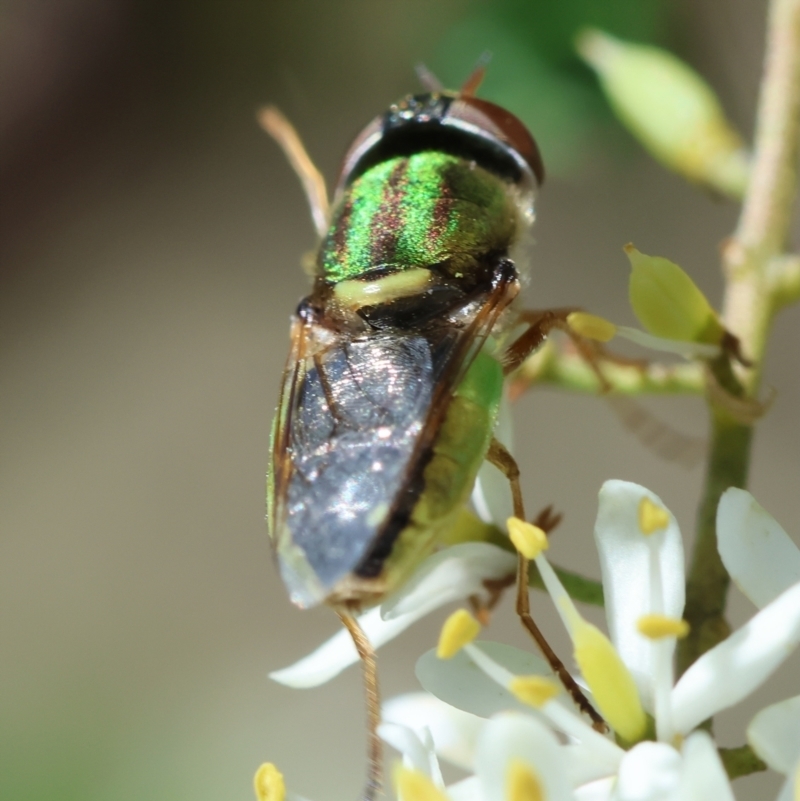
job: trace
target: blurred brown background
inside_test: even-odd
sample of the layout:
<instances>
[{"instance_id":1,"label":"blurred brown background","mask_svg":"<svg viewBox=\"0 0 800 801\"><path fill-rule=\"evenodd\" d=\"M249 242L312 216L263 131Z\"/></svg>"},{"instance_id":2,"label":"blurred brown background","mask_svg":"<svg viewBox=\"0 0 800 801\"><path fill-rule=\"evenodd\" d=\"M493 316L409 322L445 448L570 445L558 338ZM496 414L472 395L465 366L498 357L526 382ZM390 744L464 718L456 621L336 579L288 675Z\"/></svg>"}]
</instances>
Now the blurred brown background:
<instances>
[{"instance_id":1,"label":"blurred brown background","mask_svg":"<svg viewBox=\"0 0 800 801\"><path fill-rule=\"evenodd\" d=\"M0 795L5 799L251 799L251 774L267 758L280 765L291 789L318 801L355 798L362 780L363 738L360 678L355 668L317 690L293 691L271 683L265 674L300 657L337 628L331 612L297 612L288 602L271 561L263 517L268 431L287 345L287 318L308 286L298 261L315 242L301 190L277 148L257 128L253 114L264 102L276 102L292 119L330 181L348 140L363 123L416 85L412 66L423 59L455 84L486 45L495 51L486 95L500 100L529 29L517 25L514 47L474 41L489 4L471 0L377 0L244 2L112 0L6 1L0 5L1 192L0 360ZM719 296L718 244L735 226L736 206L711 199L655 165L604 113L587 70L565 61L564 80L585 88L588 119L581 140L571 125L558 128L561 91L536 106L536 85L525 117L537 134L537 107L556 164L540 196L530 305L583 305L622 323L633 323L626 301L627 263L620 249L627 242L681 263L715 301ZM605 404L592 399L536 391L517 408L518 451L531 508L553 502L568 515L554 546L560 562L597 574L591 538L597 491L607 477L637 480L658 492L690 533L703 468L684 469L654 457L626 432ZM676 50L713 82L732 118L749 138L762 54L765 0L650 2L649 37ZM800 537L800 373L797 352L800 318L796 307L777 320L765 380L779 393L756 438L751 490L794 537ZM435 640L440 614L381 651L385 694L414 689L413 662ZM721 742L739 745L748 718L763 704L797 692L797 655L747 707L720 718ZM697 400L659 399L647 406L684 433L703 436L706 416ZM776 777L752 777L736 783L739 799L774 798ZM525 644L507 604L489 636ZM753 608L734 591L731 616L741 623ZM542 624L559 642L557 622L545 613ZM572 98L579 119L581 89Z\"/></svg>"}]
</instances>

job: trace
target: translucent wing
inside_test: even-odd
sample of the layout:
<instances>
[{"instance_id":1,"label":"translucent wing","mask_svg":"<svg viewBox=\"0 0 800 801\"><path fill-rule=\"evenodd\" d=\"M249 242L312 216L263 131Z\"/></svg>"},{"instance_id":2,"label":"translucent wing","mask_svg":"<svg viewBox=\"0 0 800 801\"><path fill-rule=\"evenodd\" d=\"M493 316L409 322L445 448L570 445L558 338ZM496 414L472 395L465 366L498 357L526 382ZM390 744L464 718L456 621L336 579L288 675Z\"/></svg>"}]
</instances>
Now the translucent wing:
<instances>
[{"instance_id":1,"label":"translucent wing","mask_svg":"<svg viewBox=\"0 0 800 801\"><path fill-rule=\"evenodd\" d=\"M285 583L295 604L308 607L324 600L339 581L356 570L367 577L405 523L422 488L420 466L429 456L432 441L446 412L452 392L517 290L516 274L511 267L457 325L450 317L411 332L387 329L353 337L331 332L322 323L296 318L292 334L292 347L274 428L269 510L270 528Z\"/></svg>"}]
</instances>

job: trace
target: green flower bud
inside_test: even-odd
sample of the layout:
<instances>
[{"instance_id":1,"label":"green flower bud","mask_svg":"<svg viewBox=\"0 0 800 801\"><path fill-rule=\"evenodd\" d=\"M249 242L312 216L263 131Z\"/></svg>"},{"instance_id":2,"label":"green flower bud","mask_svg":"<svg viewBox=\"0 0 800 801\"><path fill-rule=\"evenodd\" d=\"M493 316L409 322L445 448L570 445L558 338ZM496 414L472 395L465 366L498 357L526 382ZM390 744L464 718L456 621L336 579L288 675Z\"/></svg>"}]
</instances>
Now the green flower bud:
<instances>
[{"instance_id":1,"label":"green flower bud","mask_svg":"<svg viewBox=\"0 0 800 801\"><path fill-rule=\"evenodd\" d=\"M608 100L619 119L663 165L694 182L704 184L733 198L742 198L747 185L750 159L739 135L727 120L715 93L702 78L672 54L656 47L626 43L597 30L586 30L579 35L576 44L579 54L596 71Z\"/></svg>"},{"instance_id":2,"label":"green flower bud","mask_svg":"<svg viewBox=\"0 0 800 801\"><path fill-rule=\"evenodd\" d=\"M664 258L645 255L631 245L624 247L632 268L629 284L629 299L635 314L644 328L655 336L675 340L719 344L724 333L724 329L716 313L704 295L688 275L676 264Z\"/></svg>"}]
</instances>

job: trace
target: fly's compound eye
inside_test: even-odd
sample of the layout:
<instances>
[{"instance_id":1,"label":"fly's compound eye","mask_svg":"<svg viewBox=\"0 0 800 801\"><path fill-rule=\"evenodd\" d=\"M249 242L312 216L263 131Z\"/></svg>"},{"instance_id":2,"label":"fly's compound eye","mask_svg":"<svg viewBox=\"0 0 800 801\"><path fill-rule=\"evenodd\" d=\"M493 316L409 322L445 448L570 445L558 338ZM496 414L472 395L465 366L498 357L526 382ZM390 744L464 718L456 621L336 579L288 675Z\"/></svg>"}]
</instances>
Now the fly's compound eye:
<instances>
[{"instance_id":1,"label":"fly's compound eye","mask_svg":"<svg viewBox=\"0 0 800 801\"><path fill-rule=\"evenodd\" d=\"M408 155L428 149L438 150L474 160L480 165L520 185L533 189L544 180L544 167L538 147L525 126L518 118L498 105L472 96L443 92L407 97L390 108L388 112L369 123L356 138L345 156L337 185L338 192L370 166L393 156Z\"/></svg>"},{"instance_id":2,"label":"fly's compound eye","mask_svg":"<svg viewBox=\"0 0 800 801\"><path fill-rule=\"evenodd\" d=\"M362 156L378 144L383 135L384 117L380 116L373 119L357 136L346 153L342 163L338 182L338 186L342 186L354 171Z\"/></svg>"},{"instance_id":3,"label":"fly's compound eye","mask_svg":"<svg viewBox=\"0 0 800 801\"><path fill-rule=\"evenodd\" d=\"M393 151L392 141L402 140L406 131L436 128L442 121L454 96L446 93L433 93L422 95L409 95L394 105L384 114L374 119L358 134L345 155L339 177L338 186L342 186L363 169L365 156L369 161L369 155L381 149L385 156L392 155Z\"/></svg>"},{"instance_id":4,"label":"fly's compound eye","mask_svg":"<svg viewBox=\"0 0 800 801\"><path fill-rule=\"evenodd\" d=\"M447 115L448 122L455 121L478 130L502 143L517 153L525 162L536 178L538 186L542 184L545 174L542 158L537 144L524 124L515 116L502 107L488 101L472 96L458 96L450 105Z\"/></svg>"}]
</instances>

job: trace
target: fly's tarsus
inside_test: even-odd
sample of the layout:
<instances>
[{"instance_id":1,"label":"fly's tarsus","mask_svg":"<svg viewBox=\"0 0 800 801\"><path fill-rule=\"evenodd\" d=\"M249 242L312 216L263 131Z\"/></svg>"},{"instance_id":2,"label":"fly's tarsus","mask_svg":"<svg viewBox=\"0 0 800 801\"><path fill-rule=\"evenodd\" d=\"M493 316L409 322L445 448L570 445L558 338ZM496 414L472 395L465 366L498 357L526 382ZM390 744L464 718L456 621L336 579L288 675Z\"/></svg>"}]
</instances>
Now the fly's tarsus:
<instances>
[{"instance_id":1,"label":"fly's tarsus","mask_svg":"<svg viewBox=\"0 0 800 801\"><path fill-rule=\"evenodd\" d=\"M563 663L549 644L531 615L529 592L529 560L518 552L516 611L524 627L528 631L552 669L571 696L576 706L592 720L593 727L600 732L606 732L608 728L606 723L593 707ZM512 455L497 439L493 438L486 459L499 468L510 482L515 516L522 520L526 520L519 477L520 473L518 465ZM547 534L557 526L563 516L552 513L552 507L548 506L537 517L535 523Z\"/></svg>"},{"instance_id":2,"label":"fly's tarsus","mask_svg":"<svg viewBox=\"0 0 800 801\"><path fill-rule=\"evenodd\" d=\"M382 789L383 744L377 730L381 722L380 709L380 696L377 669L377 657L374 649L352 612L337 610L338 616L350 634L362 663L366 701L368 740L368 773L362 801L373 801L380 796Z\"/></svg>"}]
</instances>

